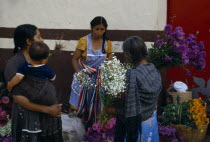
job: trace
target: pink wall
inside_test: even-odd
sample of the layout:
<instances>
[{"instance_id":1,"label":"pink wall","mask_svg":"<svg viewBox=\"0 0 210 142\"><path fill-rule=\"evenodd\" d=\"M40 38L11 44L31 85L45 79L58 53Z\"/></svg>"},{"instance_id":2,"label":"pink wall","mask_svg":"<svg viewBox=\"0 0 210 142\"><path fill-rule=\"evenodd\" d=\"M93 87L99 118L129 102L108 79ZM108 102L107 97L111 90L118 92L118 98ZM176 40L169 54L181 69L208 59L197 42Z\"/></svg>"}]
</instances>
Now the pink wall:
<instances>
[{"instance_id":1,"label":"pink wall","mask_svg":"<svg viewBox=\"0 0 210 142\"><path fill-rule=\"evenodd\" d=\"M177 26L181 26L186 34L188 35L190 33L197 35L197 41L204 41L205 47L206 53L207 51L207 56L206 58L207 64L206 68L202 71L198 72L193 69L192 70L193 75L189 77L185 75L185 71L179 68L171 68L168 70L168 74L167 79L168 85L171 81L176 81L180 80L183 81L187 80L190 88L197 88L198 93L199 87L201 92L207 96L206 91L202 91L208 88L210 90L210 0L199 0L201 1L195 0L168 0L167 17L167 23L171 24L173 27ZM194 78L195 77L199 78L195 83ZM209 92L208 96L210 96L210 92ZM209 79L209 83L207 83L208 81ZM200 86L205 85L202 87Z\"/></svg>"}]
</instances>

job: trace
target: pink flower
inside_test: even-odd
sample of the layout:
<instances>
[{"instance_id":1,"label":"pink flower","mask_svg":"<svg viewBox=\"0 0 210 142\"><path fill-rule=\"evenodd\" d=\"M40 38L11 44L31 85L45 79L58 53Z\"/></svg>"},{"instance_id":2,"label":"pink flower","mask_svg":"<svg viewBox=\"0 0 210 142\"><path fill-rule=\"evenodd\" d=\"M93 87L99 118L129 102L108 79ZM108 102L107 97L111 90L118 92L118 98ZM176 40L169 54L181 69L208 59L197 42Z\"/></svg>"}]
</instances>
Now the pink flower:
<instances>
[{"instance_id":1,"label":"pink flower","mask_svg":"<svg viewBox=\"0 0 210 142\"><path fill-rule=\"evenodd\" d=\"M1 101L3 102L1 103L8 104L10 101L9 97L5 96L4 96Z\"/></svg>"},{"instance_id":2,"label":"pink flower","mask_svg":"<svg viewBox=\"0 0 210 142\"><path fill-rule=\"evenodd\" d=\"M101 134L101 129L99 128L96 130L98 134Z\"/></svg>"},{"instance_id":3,"label":"pink flower","mask_svg":"<svg viewBox=\"0 0 210 142\"><path fill-rule=\"evenodd\" d=\"M0 112L0 120L2 120L6 118L7 114L7 112L3 110L3 111Z\"/></svg>"},{"instance_id":4,"label":"pink flower","mask_svg":"<svg viewBox=\"0 0 210 142\"><path fill-rule=\"evenodd\" d=\"M106 124L105 127L107 129L112 129L114 125L113 122L110 122Z\"/></svg>"},{"instance_id":5,"label":"pink flower","mask_svg":"<svg viewBox=\"0 0 210 142\"><path fill-rule=\"evenodd\" d=\"M88 130L88 132L92 133L91 132L93 131L91 127L89 127Z\"/></svg>"},{"instance_id":6,"label":"pink flower","mask_svg":"<svg viewBox=\"0 0 210 142\"><path fill-rule=\"evenodd\" d=\"M116 123L116 118L111 118L110 121L113 122L114 126Z\"/></svg>"},{"instance_id":7,"label":"pink flower","mask_svg":"<svg viewBox=\"0 0 210 142\"><path fill-rule=\"evenodd\" d=\"M92 130L97 130L99 128L99 124L98 123L94 123L92 127L94 129Z\"/></svg>"},{"instance_id":8,"label":"pink flower","mask_svg":"<svg viewBox=\"0 0 210 142\"><path fill-rule=\"evenodd\" d=\"M1 105L0 107L0 111L1 113L3 109Z\"/></svg>"}]
</instances>

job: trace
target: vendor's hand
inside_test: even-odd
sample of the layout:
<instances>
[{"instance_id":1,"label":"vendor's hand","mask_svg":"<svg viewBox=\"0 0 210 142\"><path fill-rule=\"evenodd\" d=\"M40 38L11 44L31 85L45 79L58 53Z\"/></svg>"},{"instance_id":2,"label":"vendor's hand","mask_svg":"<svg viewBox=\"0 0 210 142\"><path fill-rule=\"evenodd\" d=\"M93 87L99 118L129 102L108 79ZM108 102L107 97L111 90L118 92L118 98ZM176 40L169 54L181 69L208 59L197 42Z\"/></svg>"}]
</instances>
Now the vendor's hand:
<instances>
[{"instance_id":1,"label":"vendor's hand","mask_svg":"<svg viewBox=\"0 0 210 142\"><path fill-rule=\"evenodd\" d=\"M56 105L49 106L47 112L49 115L56 117L60 117L61 116L61 112L62 104L54 104Z\"/></svg>"},{"instance_id":2,"label":"vendor's hand","mask_svg":"<svg viewBox=\"0 0 210 142\"><path fill-rule=\"evenodd\" d=\"M77 74L77 78L80 83L83 83L85 76L86 78L86 73L85 73L81 71L82 72L78 72Z\"/></svg>"},{"instance_id":3,"label":"vendor's hand","mask_svg":"<svg viewBox=\"0 0 210 142\"><path fill-rule=\"evenodd\" d=\"M116 113L116 109L114 107L110 107L110 108L105 107L103 108L108 114L115 115Z\"/></svg>"}]
</instances>

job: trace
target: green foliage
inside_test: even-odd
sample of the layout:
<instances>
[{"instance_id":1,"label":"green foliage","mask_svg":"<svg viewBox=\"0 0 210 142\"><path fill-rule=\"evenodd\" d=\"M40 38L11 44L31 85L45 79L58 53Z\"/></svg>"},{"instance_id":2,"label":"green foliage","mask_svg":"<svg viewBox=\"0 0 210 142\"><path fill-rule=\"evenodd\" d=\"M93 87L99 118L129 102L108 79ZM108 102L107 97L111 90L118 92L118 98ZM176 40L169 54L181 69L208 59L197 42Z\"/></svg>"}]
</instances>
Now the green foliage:
<instances>
[{"instance_id":1,"label":"green foliage","mask_svg":"<svg viewBox=\"0 0 210 142\"><path fill-rule=\"evenodd\" d=\"M192 101L187 101L189 102L184 102L180 104L170 104L168 105L164 108L163 119L166 124L170 124L170 123L178 125L182 124L183 125L190 126L188 127L196 128L196 126L194 120L190 119L190 116L192 116L189 111L190 107L190 102Z\"/></svg>"}]
</instances>

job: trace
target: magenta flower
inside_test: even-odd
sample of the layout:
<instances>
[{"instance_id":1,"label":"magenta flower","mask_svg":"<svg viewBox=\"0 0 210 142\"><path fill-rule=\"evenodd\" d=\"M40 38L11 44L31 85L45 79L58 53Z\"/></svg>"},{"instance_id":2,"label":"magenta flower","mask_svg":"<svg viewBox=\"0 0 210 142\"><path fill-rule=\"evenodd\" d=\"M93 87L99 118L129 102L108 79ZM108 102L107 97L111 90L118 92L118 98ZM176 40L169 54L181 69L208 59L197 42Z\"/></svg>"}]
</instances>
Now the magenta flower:
<instances>
[{"instance_id":1,"label":"magenta flower","mask_svg":"<svg viewBox=\"0 0 210 142\"><path fill-rule=\"evenodd\" d=\"M90 127L88 129L89 134L90 133L94 130Z\"/></svg>"},{"instance_id":2,"label":"magenta flower","mask_svg":"<svg viewBox=\"0 0 210 142\"><path fill-rule=\"evenodd\" d=\"M109 124L108 122L105 126L106 130L107 128L108 130L113 128L114 125L111 121Z\"/></svg>"},{"instance_id":3,"label":"magenta flower","mask_svg":"<svg viewBox=\"0 0 210 142\"><path fill-rule=\"evenodd\" d=\"M9 97L5 96L3 98L2 96L1 102L5 104L8 104L10 101Z\"/></svg>"},{"instance_id":4,"label":"magenta flower","mask_svg":"<svg viewBox=\"0 0 210 142\"><path fill-rule=\"evenodd\" d=\"M3 111L0 112L0 120L5 119L7 116L7 112L3 110Z\"/></svg>"},{"instance_id":5,"label":"magenta flower","mask_svg":"<svg viewBox=\"0 0 210 142\"><path fill-rule=\"evenodd\" d=\"M1 113L3 109L1 105L0 107L0 111Z\"/></svg>"},{"instance_id":6,"label":"magenta flower","mask_svg":"<svg viewBox=\"0 0 210 142\"><path fill-rule=\"evenodd\" d=\"M94 129L92 130L97 130L99 128L99 124L98 123L94 123L92 127Z\"/></svg>"},{"instance_id":7,"label":"magenta flower","mask_svg":"<svg viewBox=\"0 0 210 142\"><path fill-rule=\"evenodd\" d=\"M110 121L113 122L114 126L116 123L116 118L111 118Z\"/></svg>"}]
</instances>

